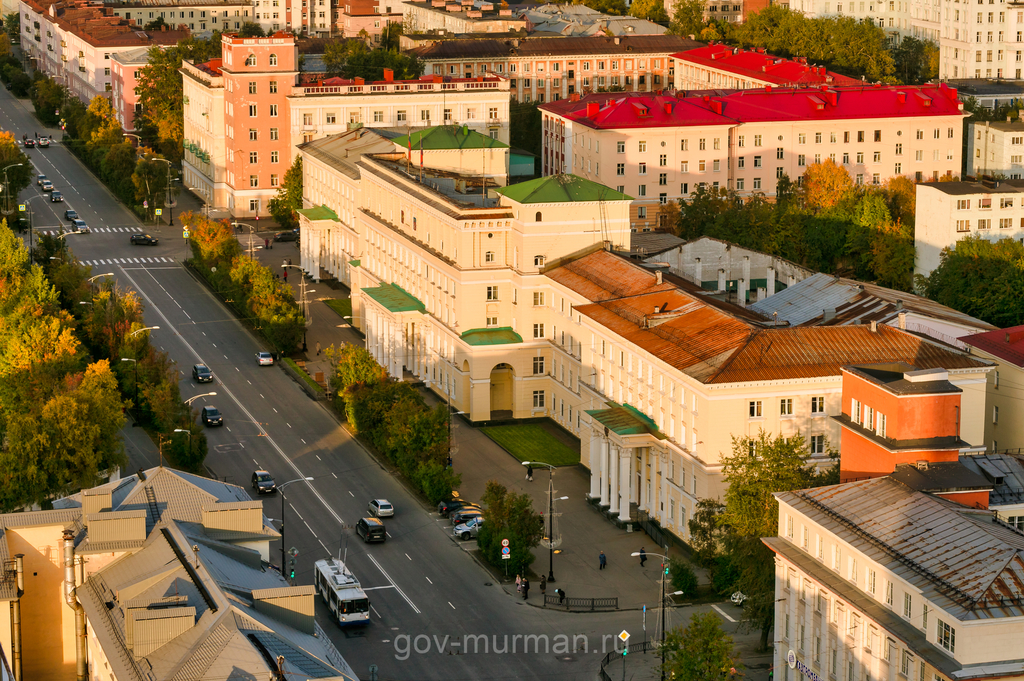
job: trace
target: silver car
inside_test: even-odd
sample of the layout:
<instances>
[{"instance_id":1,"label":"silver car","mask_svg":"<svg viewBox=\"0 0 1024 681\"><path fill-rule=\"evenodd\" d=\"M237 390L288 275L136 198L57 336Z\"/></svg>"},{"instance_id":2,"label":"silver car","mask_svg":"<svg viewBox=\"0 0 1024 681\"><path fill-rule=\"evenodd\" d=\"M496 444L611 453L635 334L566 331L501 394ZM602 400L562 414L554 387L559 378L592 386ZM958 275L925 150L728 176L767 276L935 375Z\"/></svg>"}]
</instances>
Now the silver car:
<instances>
[{"instance_id":1,"label":"silver car","mask_svg":"<svg viewBox=\"0 0 1024 681\"><path fill-rule=\"evenodd\" d=\"M394 507L387 499L372 499L368 505L368 510L371 515L378 518L385 517L394 517Z\"/></svg>"},{"instance_id":2,"label":"silver car","mask_svg":"<svg viewBox=\"0 0 1024 681\"><path fill-rule=\"evenodd\" d=\"M453 529L453 536L465 540L477 537L481 526L484 522L483 516L472 518L466 522L458 525Z\"/></svg>"}]
</instances>

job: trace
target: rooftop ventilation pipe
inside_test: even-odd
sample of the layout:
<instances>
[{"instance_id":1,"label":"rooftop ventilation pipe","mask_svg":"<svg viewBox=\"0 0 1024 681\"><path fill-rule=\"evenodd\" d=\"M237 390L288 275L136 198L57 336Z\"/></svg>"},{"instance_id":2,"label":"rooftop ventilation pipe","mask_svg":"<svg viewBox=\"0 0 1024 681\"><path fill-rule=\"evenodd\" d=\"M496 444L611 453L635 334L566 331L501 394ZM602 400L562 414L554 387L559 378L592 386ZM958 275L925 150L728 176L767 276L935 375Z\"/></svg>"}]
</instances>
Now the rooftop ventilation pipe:
<instances>
[{"instance_id":1,"label":"rooftop ventilation pipe","mask_svg":"<svg viewBox=\"0 0 1024 681\"><path fill-rule=\"evenodd\" d=\"M86 681L86 639L84 610L76 595L74 535L70 530L64 530L63 535L64 559L64 596L66 604L75 611L76 663L76 681Z\"/></svg>"}]
</instances>

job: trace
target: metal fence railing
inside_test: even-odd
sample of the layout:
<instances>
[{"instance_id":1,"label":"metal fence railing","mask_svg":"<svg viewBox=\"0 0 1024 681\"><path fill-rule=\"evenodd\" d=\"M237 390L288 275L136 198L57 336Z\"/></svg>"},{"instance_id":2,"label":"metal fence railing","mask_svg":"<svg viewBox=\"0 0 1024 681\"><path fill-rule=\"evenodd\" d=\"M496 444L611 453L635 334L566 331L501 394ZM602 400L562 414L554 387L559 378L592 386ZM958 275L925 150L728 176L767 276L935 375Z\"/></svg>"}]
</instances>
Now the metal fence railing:
<instances>
[{"instance_id":1,"label":"metal fence railing","mask_svg":"<svg viewBox=\"0 0 1024 681\"><path fill-rule=\"evenodd\" d=\"M544 599L544 607L551 606L567 609L565 610L590 611L614 609L618 609L618 597L606 598L591 598L567 597L556 594L545 594Z\"/></svg>"},{"instance_id":2,"label":"metal fence railing","mask_svg":"<svg viewBox=\"0 0 1024 681\"><path fill-rule=\"evenodd\" d=\"M606 669L613 661L622 658L622 650L612 650L604 656L601 662L598 677L600 681L613 681ZM652 651L656 650L656 645L654 641L644 641L642 642L628 645L628 655Z\"/></svg>"}]
</instances>

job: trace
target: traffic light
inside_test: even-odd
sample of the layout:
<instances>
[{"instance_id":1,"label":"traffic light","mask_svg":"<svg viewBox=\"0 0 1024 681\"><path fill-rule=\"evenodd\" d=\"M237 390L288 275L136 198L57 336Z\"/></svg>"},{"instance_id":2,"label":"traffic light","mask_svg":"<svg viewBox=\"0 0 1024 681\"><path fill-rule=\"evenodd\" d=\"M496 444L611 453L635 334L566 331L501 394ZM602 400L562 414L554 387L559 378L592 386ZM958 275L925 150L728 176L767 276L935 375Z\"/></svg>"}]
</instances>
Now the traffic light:
<instances>
[{"instance_id":1,"label":"traffic light","mask_svg":"<svg viewBox=\"0 0 1024 681\"><path fill-rule=\"evenodd\" d=\"M295 558L291 557L289 560L289 579L295 579Z\"/></svg>"},{"instance_id":2,"label":"traffic light","mask_svg":"<svg viewBox=\"0 0 1024 681\"><path fill-rule=\"evenodd\" d=\"M624 648L622 654L625 657L628 653L628 643Z\"/></svg>"}]
</instances>

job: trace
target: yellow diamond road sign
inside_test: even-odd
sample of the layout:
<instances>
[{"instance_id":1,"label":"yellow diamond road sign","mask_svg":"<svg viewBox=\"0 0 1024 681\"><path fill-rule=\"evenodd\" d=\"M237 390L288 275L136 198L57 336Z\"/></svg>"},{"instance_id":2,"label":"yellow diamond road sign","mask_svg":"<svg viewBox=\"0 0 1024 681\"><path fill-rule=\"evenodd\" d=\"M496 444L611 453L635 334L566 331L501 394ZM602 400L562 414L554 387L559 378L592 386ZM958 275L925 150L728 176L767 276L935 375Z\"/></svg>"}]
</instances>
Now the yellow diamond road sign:
<instances>
[{"instance_id":1,"label":"yellow diamond road sign","mask_svg":"<svg viewBox=\"0 0 1024 681\"><path fill-rule=\"evenodd\" d=\"M623 630L618 636L623 642L624 643L629 639L630 635L626 630Z\"/></svg>"}]
</instances>

